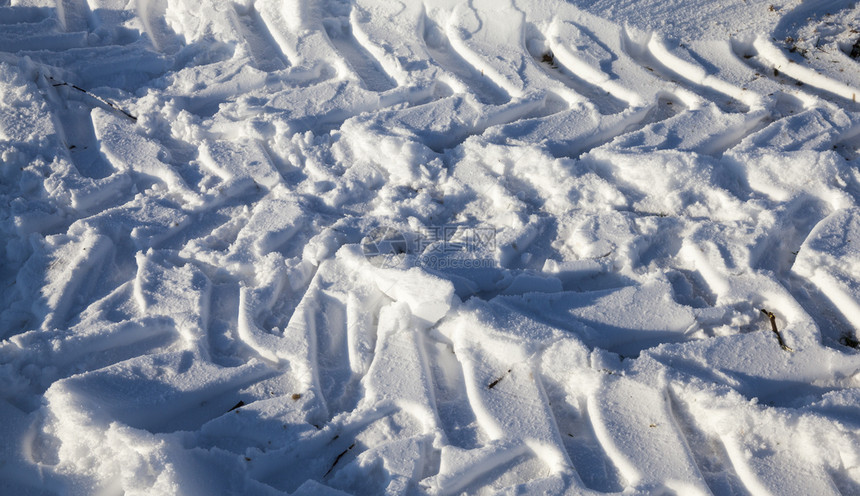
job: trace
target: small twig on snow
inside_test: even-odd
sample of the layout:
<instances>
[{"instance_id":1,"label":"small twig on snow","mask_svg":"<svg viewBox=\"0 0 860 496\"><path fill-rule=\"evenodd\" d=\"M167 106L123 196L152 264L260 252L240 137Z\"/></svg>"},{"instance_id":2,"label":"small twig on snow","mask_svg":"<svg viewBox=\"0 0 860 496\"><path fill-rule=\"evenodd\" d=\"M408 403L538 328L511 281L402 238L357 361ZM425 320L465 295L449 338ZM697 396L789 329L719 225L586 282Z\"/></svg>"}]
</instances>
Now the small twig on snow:
<instances>
[{"instance_id":1,"label":"small twig on snow","mask_svg":"<svg viewBox=\"0 0 860 496\"><path fill-rule=\"evenodd\" d=\"M513 370L508 368L507 372L493 381L488 385L488 389L492 389Z\"/></svg>"},{"instance_id":2,"label":"small twig on snow","mask_svg":"<svg viewBox=\"0 0 860 496\"><path fill-rule=\"evenodd\" d=\"M761 312L766 315L769 319L771 324L772 330L776 335L778 342L783 350L793 352L793 349L787 346L777 328L776 319L775 315L771 312L761 308Z\"/></svg>"},{"instance_id":3,"label":"small twig on snow","mask_svg":"<svg viewBox=\"0 0 860 496\"><path fill-rule=\"evenodd\" d=\"M342 452L337 456L329 469L323 476L324 477L328 476L332 471L343 456L347 454L350 450L354 448L355 444L356 443L352 443L347 449Z\"/></svg>"},{"instance_id":4,"label":"small twig on snow","mask_svg":"<svg viewBox=\"0 0 860 496\"><path fill-rule=\"evenodd\" d=\"M112 102L87 91L73 84L58 81L50 76L46 76L52 83L53 87L65 86L86 94L103 104L123 114L136 122L137 117L128 112Z\"/></svg>"}]
</instances>

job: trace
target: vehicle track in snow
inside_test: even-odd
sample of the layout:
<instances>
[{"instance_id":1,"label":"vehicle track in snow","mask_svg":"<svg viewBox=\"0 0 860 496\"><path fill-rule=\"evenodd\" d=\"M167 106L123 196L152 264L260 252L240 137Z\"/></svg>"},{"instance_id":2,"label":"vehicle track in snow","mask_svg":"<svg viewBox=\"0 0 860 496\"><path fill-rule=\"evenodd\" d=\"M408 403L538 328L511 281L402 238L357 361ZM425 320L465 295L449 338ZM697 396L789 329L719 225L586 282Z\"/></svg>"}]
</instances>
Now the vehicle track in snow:
<instances>
[{"instance_id":1,"label":"vehicle track in snow","mask_svg":"<svg viewBox=\"0 0 860 496\"><path fill-rule=\"evenodd\" d=\"M261 15L253 6L243 9L236 5L234 7L238 29L245 38L251 57L259 69L270 72L281 70L287 67L288 61L278 45Z\"/></svg>"},{"instance_id":2,"label":"vehicle track in snow","mask_svg":"<svg viewBox=\"0 0 860 496\"><path fill-rule=\"evenodd\" d=\"M334 20L325 21L326 32L333 45L348 62L352 68L360 77L364 87L370 91L381 92L392 89L396 86L395 81L384 70L380 64L358 41L352 33L352 25L348 23L338 23Z\"/></svg>"},{"instance_id":3,"label":"vehicle track in snow","mask_svg":"<svg viewBox=\"0 0 860 496\"><path fill-rule=\"evenodd\" d=\"M92 490L206 492L194 479L194 466L216 465L215 490L289 493L332 488L354 493L435 494L522 492L601 494L798 494L851 492L860 482L841 462L857 455L856 435L842 427L843 407L824 401L856 390L857 358L825 324L856 333L856 281L821 246L854 253L827 235L840 224L856 231L857 137L851 86L804 67L787 67L787 54L765 38L750 44L722 40L719 50L672 42L670 34L619 26L561 2L551 13L512 2L427 2L421 7L372 0L226 4L192 22L182 15L200 5L142 1L133 9L94 8L84 1L61 0L47 8L0 6L1 110L29 122L34 132L0 116L0 147L21 171L0 191L12 206L2 212L8 266L0 271L0 360L5 402L31 424L20 475L0 473L21 488L39 488L43 470L62 484L84 479ZM759 307L774 308L790 346L833 369L824 375L777 346ZM809 424L837 454L807 453L794 424ZM771 398L799 383L800 391L778 405L757 406L751 391ZM779 167L812 160L818 169L802 182ZM459 270L463 246L475 248L485 266ZM397 252L373 256L378 243ZM777 365L770 371L753 365L760 359Z\"/></svg>"},{"instance_id":4,"label":"vehicle track in snow","mask_svg":"<svg viewBox=\"0 0 860 496\"><path fill-rule=\"evenodd\" d=\"M736 44L735 49L737 54L748 64L759 72L783 85L797 87L798 93L805 94L810 93L856 111L857 98L860 91L857 87L850 85L821 74L813 68L805 67L804 61L799 62L769 40L759 37L752 44L742 48Z\"/></svg>"}]
</instances>

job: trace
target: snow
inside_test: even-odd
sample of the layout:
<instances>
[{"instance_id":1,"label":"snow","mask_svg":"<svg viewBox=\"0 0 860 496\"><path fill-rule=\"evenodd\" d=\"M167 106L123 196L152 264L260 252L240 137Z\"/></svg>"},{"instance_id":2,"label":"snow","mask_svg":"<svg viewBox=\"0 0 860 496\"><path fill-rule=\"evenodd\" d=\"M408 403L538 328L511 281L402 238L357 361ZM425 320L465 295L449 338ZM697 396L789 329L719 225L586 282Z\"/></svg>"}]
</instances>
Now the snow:
<instances>
[{"instance_id":1,"label":"snow","mask_svg":"<svg viewBox=\"0 0 860 496\"><path fill-rule=\"evenodd\" d=\"M0 437L0 494L642 494L787 495L860 494L860 82L856 46L860 7L851 2L541 0L537 1L225 0L0 0Z\"/></svg>"}]
</instances>

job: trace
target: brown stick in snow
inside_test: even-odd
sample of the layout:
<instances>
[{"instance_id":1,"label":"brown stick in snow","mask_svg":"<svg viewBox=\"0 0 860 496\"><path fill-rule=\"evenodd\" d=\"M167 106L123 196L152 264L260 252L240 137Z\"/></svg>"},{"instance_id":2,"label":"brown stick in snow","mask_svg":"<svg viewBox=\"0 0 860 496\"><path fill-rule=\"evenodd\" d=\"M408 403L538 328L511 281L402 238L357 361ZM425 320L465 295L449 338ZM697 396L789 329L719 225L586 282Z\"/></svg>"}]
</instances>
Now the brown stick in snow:
<instances>
[{"instance_id":1,"label":"brown stick in snow","mask_svg":"<svg viewBox=\"0 0 860 496\"><path fill-rule=\"evenodd\" d=\"M769 319L771 324L772 330L776 335L778 342L783 350L791 352L794 350L787 346L777 328L776 319L775 315L771 312L761 308L761 312L766 315Z\"/></svg>"}]
</instances>

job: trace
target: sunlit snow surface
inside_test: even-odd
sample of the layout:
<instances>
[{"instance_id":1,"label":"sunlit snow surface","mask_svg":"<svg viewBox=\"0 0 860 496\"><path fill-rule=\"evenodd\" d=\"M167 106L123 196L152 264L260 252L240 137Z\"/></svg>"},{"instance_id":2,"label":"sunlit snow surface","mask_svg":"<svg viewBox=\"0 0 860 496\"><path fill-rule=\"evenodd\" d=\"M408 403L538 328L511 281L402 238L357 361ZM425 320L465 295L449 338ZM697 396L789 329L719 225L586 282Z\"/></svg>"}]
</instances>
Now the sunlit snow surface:
<instances>
[{"instance_id":1,"label":"sunlit snow surface","mask_svg":"<svg viewBox=\"0 0 860 496\"><path fill-rule=\"evenodd\" d=\"M853 2L687 1L327 0L0 0L0 494L636 494L797 495L860 494L860 108L859 9ZM763 309L773 313L784 349Z\"/></svg>"}]
</instances>

